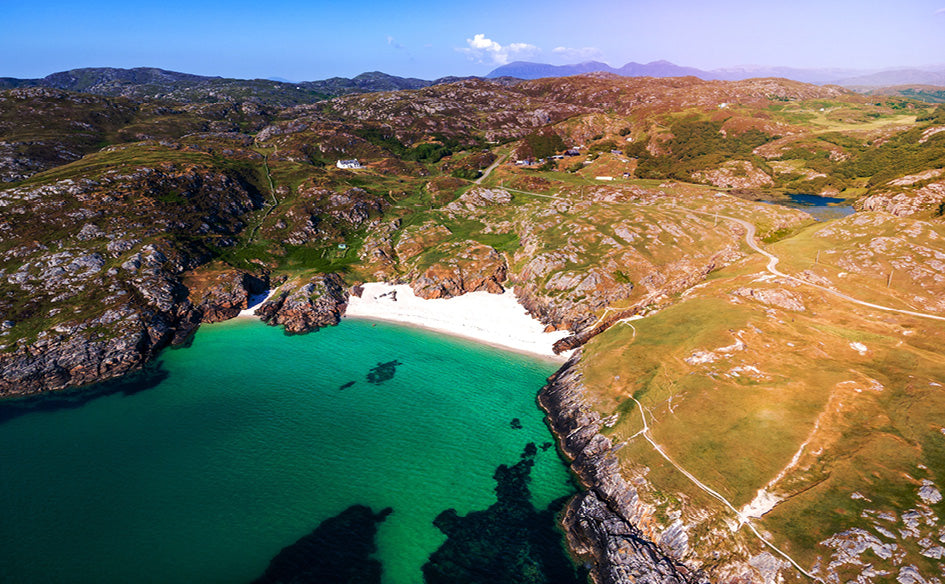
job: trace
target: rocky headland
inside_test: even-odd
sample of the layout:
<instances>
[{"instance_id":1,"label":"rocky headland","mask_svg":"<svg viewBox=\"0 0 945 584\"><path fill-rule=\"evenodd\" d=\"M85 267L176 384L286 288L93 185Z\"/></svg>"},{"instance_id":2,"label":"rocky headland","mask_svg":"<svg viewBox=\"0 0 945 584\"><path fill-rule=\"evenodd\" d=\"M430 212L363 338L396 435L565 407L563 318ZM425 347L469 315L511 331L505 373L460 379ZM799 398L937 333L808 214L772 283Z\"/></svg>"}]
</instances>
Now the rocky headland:
<instances>
[{"instance_id":1,"label":"rocky headland","mask_svg":"<svg viewBox=\"0 0 945 584\"><path fill-rule=\"evenodd\" d=\"M346 285L338 274L319 274L304 282L290 282L277 289L273 296L256 309L256 313L266 324L283 326L286 334L301 334L314 331L322 327L338 325L346 309L349 293Z\"/></svg>"},{"instance_id":2,"label":"rocky headland","mask_svg":"<svg viewBox=\"0 0 945 584\"><path fill-rule=\"evenodd\" d=\"M646 532L640 527L650 510L638 498L636 489L621 476L612 441L599 432L605 423L597 412L587 406L580 370L580 349L552 377L539 394L538 402L548 415L547 421L558 440L559 449L566 458L585 489L568 504L562 522L571 549L578 557L592 560L592 578L600 584L636 583L659 584L708 583L707 579L683 563L688 542L684 531Z\"/></svg>"}]
</instances>

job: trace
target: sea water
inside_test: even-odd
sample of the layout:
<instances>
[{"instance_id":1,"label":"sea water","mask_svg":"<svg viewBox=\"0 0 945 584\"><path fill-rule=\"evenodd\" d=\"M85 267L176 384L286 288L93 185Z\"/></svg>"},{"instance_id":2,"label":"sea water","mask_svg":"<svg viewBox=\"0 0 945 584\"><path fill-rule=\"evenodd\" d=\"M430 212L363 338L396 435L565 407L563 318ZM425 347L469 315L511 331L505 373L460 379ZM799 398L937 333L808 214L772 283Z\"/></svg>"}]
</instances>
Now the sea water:
<instances>
[{"instance_id":1,"label":"sea water","mask_svg":"<svg viewBox=\"0 0 945 584\"><path fill-rule=\"evenodd\" d=\"M528 442L534 454L529 487L538 510L575 491L568 473L553 447L534 396L557 364L389 323L351 320L309 335L291 336L250 318L201 327L190 346L163 352L155 386L142 389L127 384L119 391L76 402L57 398L0 404L0 581L7 583L238 583L257 579L278 552L355 504L392 512L378 524L374 557L383 565L383 582L393 584L422 582L421 567L447 537L433 525L436 516L451 508L461 516L494 505L497 467L519 463Z\"/></svg>"}]
</instances>

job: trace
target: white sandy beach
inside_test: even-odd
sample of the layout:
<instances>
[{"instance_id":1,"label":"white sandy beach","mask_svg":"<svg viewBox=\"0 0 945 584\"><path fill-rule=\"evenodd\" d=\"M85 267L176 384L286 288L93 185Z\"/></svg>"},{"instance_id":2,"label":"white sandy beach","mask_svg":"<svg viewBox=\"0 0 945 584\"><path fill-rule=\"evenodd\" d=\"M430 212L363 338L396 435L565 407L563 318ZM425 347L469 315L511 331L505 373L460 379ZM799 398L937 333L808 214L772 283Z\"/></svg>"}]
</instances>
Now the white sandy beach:
<instances>
[{"instance_id":1,"label":"white sandy beach","mask_svg":"<svg viewBox=\"0 0 945 584\"><path fill-rule=\"evenodd\" d=\"M345 317L374 319L412 325L448 334L467 338L487 344L560 361L565 361L569 354L555 355L551 349L554 342L569 335L567 331L544 332L544 325L529 315L510 289L501 295L484 292L475 292L448 299L424 299L416 296L409 286L380 283L366 283L361 298L351 295Z\"/></svg>"},{"instance_id":2,"label":"white sandy beach","mask_svg":"<svg viewBox=\"0 0 945 584\"><path fill-rule=\"evenodd\" d=\"M249 298L248 304L248 308L240 311L237 316L245 318L248 317L258 318L255 311L262 303L270 299L277 289L271 289L261 294L254 295Z\"/></svg>"}]
</instances>

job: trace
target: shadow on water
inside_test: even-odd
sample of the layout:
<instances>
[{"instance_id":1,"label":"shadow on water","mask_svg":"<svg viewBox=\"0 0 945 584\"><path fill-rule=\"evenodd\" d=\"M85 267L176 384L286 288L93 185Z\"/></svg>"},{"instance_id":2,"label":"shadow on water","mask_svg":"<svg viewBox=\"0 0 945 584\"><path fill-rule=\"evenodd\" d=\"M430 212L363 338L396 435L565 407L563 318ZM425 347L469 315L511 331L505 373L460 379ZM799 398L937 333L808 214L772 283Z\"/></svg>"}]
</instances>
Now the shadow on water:
<instances>
[{"instance_id":1,"label":"shadow on water","mask_svg":"<svg viewBox=\"0 0 945 584\"><path fill-rule=\"evenodd\" d=\"M310 534L303 537L293 544L285 548L273 558L265 572L254 584L333 584L338 583L377 584L381 583L382 569L381 562L370 557L377 549L375 539L378 525L393 511L389 507L376 514L368 507L361 505L353 505L338 515L325 520Z\"/></svg>"},{"instance_id":2,"label":"shadow on water","mask_svg":"<svg viewBox=\"0 0 945 584\"><path fill-rule=\"evenodd\" d=\"M39 395L0 401L0 424L26 414L36 412L49 412L67 409L76 409L100 397L117 394L129 396L154 387L166 380L170 374L160 361L150 363L141 371L121 378L84 387Z\"/></svg>"},{"instance_id":3,"label":"shadow on water","mask_svg":"<svg viewBox=\"0 0 945 584\"><path fill-rule=\"evenodd\" d=\"M586 574L575 568L565 551L563 535L557 528L555 518L569 497L556 500L545 510L537 510L532 503L529 485L531 472L538 449L533 443L528 443L519 462L512 466L502 465L495 471L497 502L485 510L472 512L461 518L453 508L439 514L433 524L447 536L446 542L432 554L422 570L426 584L481 583L529 584L534 583L576 584L586 582Z\"/></svg>"}]
</instances>

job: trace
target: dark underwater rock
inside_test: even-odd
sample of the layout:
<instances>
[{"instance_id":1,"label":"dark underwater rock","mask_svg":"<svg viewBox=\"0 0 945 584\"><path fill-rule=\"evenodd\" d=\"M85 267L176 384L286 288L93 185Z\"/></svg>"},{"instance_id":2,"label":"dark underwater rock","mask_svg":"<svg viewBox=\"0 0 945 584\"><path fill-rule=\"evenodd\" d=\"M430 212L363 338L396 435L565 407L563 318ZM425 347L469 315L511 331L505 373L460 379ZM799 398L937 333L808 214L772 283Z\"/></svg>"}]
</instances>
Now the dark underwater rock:
<instances>
[{"instance_id":1,"label":"dark underwater rock","mask_svg":"<svg viewBox=\"0 0 945 584\"><path fill-rule=\"evenodd\" d=\"M403 364L397 360L393 360L388 362L379 363L369 371L366 377L368 382L374 384L379 384L392 378L396 372L396 367Z\"/></svg>"},{"instance_id":2,"label":"dark underwater rock","mask_svg":"<svg viewBox=\"0 0 945 584\"><path fill-rule=\"evenodd\" d=\"M497 502L485 510L472 512L461 518L453 508L442 512L433 522L448 538L423 567L424 580L428 584L539 584L577 584L587 581L574 566L565 552L563 535L556 527L555 517L566 499L560 499L544 510L535 509L528 486L537 448L532 444L524 452L520 461L512 466L500 465L495 473Z\"/></svg>"},{"instance_id":3,"label":"dark underwater rock","mask_svg":"<svg viewBox=\"0 0 945 584\"><path fill-rule=\"evenodd\" d=\"M377 549L375 539L378 525L393 511L389 507L376 514L368 507L361 505L353 505L340 514L324 521L312 532L281 551L271 561L265 573L253 584L380 584L383 567L379 561L370 557Z\"/></svg>"}]
</instances>

